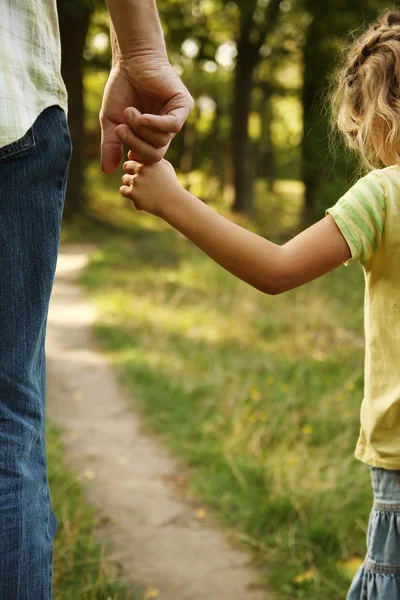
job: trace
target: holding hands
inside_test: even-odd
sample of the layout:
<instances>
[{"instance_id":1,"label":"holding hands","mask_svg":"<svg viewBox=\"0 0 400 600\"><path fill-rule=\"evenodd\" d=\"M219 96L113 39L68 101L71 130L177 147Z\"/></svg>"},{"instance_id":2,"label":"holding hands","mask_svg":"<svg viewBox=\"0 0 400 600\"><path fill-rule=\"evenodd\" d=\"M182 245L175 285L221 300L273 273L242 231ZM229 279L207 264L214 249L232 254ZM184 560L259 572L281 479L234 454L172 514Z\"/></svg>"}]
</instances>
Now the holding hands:
<instances>
[{"instance_id":1,"label":"holding hands","mask_svg":"<svg viewBox=\"0 0 400 600\"><path fill-rule=\"evenodd\" d=\"M104 174L112 174L121 162L124 144L131 149L131 158L147 164L160 161L163 157L176 133L180 131L193 107L193 100L189 92L169 62L155 0L106 0L111 16L110 30L113 53L112 68L105 88L99 117L101 129L101 169Z\"/></svg>"},{"instance_id":2,"label":"holding hands","mask_svg":"<svg viewBox=\"0 0 400 600\"><path fill-rule=\"evenodd\" d=\"M120 194L131 200L137 210L143 210L156 216L163 218L167 212L178 198L184 191L179 182L172 166L167 160L163 159L161 161L147 165L141 164L132 160L126 161L123 166L125 173L122 178L123 185L120 188Z\"/></svg>"}]
</instances>

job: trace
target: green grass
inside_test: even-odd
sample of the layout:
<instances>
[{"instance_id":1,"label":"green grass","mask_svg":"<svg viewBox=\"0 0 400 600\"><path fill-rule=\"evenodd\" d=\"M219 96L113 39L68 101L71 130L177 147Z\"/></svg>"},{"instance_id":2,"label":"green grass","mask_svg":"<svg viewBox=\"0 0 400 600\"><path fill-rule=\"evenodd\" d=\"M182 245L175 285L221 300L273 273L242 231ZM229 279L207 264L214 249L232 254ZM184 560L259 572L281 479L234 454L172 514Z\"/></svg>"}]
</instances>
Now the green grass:
<instances>
[{"instance_id":1,"label":"green grass","mask_svg":"<svg viewBox=\"0 0 400 600\"><path fill-rule=\"evenodd\" d=\"M365 536L372 499L368 468L353 457L359 430L359 412L363 389L363 273L357 265L344 266L314 282L280 296L264 296L225 272L180 235L151 216L136 213L118 193L121 174L99 176L96 164L87 171L92 200L90 210L100 220L94 228L83 221L73 230L64 229L64 240L95 240L100 245L82 282L101 310L96 331L125 383L130 387L149 425L192 466L190 484L200 500L215 510L221 522L251 549L264 574L262 583L277 590L279 599L344 600L352 577L365 552ZM302 189L291 182L282 182L270 198L271 214L258 208L262 229L253 223L249 225L276 242L281 227L293 228L299 217ZM261 186L258 191L264 198L267 193Z\"/></svg>"},{"instance_id":2,"label":"green grass","mask_svg":"<svg viewBox=\"0 0 400 600\"><path fill-rule=\"evenodd\" d=\"M54 552L53 600L132 600L142 598L142 594L133 595L130 585L122 579L118 566L108 559L104 546L94 542L94 530L98 518L94 509L85 500L81 484L76 473L70 472L63 463L63 446L60 440L60 429L50 422L46 423L47 461L53 508L58 520L58 531L55 539Z\"/></svg>"}]
</instances>

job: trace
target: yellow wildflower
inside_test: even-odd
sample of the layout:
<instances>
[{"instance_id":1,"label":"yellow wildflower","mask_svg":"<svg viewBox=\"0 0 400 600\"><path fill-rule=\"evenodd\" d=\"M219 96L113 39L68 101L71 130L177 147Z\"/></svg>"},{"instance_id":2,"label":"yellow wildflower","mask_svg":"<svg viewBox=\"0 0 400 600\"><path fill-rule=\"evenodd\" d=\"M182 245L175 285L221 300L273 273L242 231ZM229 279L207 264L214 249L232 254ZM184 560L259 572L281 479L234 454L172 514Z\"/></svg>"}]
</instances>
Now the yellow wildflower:
<instances>
[{"instance_id":1,"label":"yellow wildflower","mask_svg":"<svg viewBox=\"0 0 400 600\"><path fill-rule=\"evenodd\" d=\"M154 588L148 588L144 596L144 600L152 600L158 598L160 594L159 590L158 590Z\"/></svg>"},{"instance_id":2,"label":"yellow wildflower","mask_svg":"<svg viewBox=\"0 0 400 600\"><path fill-rule=\"evenodd\" d=\"M314 574L312 570L309 570L305 572L301 574L300 574L293 578L293 581L296 583L302 583L305 581L309 581L313 579L314 578Z\"/></svg>"},{"instance_id":3,"label":"yellow wildflower","mask_svg":"<svg viewBox=\"0 0 400 600\"><path fill-rule=\"evenodd\" d=\"M261 398L261 394L259 389L255 387L253 387L250 392L251 397L254 402L258 402Z\"/></svg>"},{"instance_id":4,"label":"yellow wildflower","mask_svg":"<svg viewBox=\"0 0 400 600\"><path fill-rule=\"evenodd\" d=\"M337 563L339 567L342 567L346 573L349 579L352 579L361 565L363 564L363 560L359 557L352 557L342 562Z\"/></svg>"}]
</instances>

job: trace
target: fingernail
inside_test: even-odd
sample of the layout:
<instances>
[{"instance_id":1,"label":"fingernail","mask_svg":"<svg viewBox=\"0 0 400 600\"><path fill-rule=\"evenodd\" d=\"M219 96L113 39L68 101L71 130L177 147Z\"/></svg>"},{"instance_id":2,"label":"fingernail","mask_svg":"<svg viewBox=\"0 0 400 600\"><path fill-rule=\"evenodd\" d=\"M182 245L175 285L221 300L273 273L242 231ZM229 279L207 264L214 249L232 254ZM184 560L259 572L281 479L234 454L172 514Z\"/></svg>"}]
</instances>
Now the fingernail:
<instances>
[{"instance_id":1,"label":"fingernail","mask_svg":"<svg viewBox=\"0 0 400 600\"><path fill-rule=\"evenodd\" d=\"M132 120L134 116L134 114L133 110L129 109L126 111L126 115L128 119L128 120Z\"/></svg>"}]
</instances>

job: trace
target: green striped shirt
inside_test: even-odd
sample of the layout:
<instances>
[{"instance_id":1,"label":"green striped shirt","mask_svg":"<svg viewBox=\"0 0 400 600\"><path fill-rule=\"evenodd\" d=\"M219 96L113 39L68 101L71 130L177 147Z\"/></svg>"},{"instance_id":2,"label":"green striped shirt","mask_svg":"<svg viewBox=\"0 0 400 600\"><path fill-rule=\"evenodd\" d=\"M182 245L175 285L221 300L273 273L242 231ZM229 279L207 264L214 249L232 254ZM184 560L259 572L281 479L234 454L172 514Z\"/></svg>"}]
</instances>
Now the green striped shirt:
<instances>
[{"instance_id":1,"label":"green striped shirt","mask_svg":"<svg viewBox=\"0 0 400 600\"><path fill-rule=\"evenodd\" d=\"M365 282L364 313L365 349L364 395L360 412L361 426L355 454L356 458L368 465L388 469L400 469L400 239L400 164L386 168L372 171L360 180L326 212L332 216L350 248L351 258L345 264L355 260L363 266ZM344 294L342 302L347 302Z\"/></svg>"},{"instance_id":2,"label":"green striped shirt","mask_svg":"<svg viewBox=\"0 0 400 600\"><path fill-rule=\"evenodd\" d=\"M377 171L373 171L359 180L334 206L326 210L326 214L331 214L346 240L351 252L351 258L344 264L346 265L355 260L364 266L371 258L378 248L383 234L386 214L386 205L385 194Z\"/></svg>"},{"instance_id":3,"label":"green striped shirt","mask_svg":"<svg viewBox=\"0 0 400 600\"><path fill-rule=\"evenodd\" d=\"M56 0L0 0L0 148L22 138L43 110L52 105L59 105L67 112L67 91L61 75L61 48Z\"/></svg>"}]
</instances>

